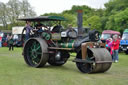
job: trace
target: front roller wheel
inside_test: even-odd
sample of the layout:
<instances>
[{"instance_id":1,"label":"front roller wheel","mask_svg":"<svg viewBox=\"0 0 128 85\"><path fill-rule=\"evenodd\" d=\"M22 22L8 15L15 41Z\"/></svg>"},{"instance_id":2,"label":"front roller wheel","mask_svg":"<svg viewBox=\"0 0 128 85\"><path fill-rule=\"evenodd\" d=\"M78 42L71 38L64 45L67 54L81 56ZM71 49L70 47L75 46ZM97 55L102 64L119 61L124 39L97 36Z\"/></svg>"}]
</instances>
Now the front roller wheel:
<instances>
[{"instance_id":1,"label":"front roller wheel","mask_svg":"<svg viewBox=\"0 0 128 85\"><path fill-rule=\"evenodd\" d=\"M88 63L76 62L76 65L79 70L84 73L90 73L92 70L92 64L90 63ZM93 54L88 52L87 57L86 57L88 61L94 61L94 59L92 55L88 55L91 54ZM76 58L78 59L82 59L82 56L81 51L77 54Z\"/></svg>"},{"instance_id":2,"label":"front roller wheel","mask_svg":"<svg viewBox=\"0 0 128 85\"><path fill-rule=\"evenodd\" d=\"M82 62L76 62L76 64L79 70L84 73L102 73L108 70L109 69L110 69L112 62L112 58L110 54L107 49L103 48L89 48L88 50L87 48L87 53L86 60L94 63ZM76 58L81 59L82 59L82 57L81 52L79 52Z\"/></svg>"},{"instance_id":3,"label":"front roller wheel","mask_svg":"<svg viewBox=\"0 0 128 85\"><path fill-rule=\"evenodd\" d=\"M48 60L49 57L47 53L48 53L48 48L47 50L48 46L46 42L44 42L46 41L40 38L30 38L27 42L26 40L26 44L25 42L23 53L24 51L24 59L26 63L30 66L35 67L41 67L45 65Z\"/></svg>"}]
</instances>

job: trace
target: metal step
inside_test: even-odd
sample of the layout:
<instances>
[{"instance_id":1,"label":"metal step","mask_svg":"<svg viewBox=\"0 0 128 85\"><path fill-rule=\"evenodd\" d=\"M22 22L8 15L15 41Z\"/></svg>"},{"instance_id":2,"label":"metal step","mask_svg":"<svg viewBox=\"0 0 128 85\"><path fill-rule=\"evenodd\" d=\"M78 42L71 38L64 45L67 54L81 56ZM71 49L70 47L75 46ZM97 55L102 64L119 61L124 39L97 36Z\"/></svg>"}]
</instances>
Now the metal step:
<instances>
[{"instance_id":1,"label":"metal step","mask_svg":"<svg viewBox=\"0 0 128 85\"><path fill-rule=\"evenodd\" d=\"M85 59L80 59L76 58L72 61L74 62L78 62L85 63L96 63L93 61L89 61Z\"/></svg>"},{"instance_id":2,"label":"metal step","mask_svg":"<svg viewBox=\"0 0 128 85\"><path fill-rule=\"evenodd\" d=\"M48 49L60 50L66 50L71 51L75 49L73 48L65 48L53 47L48 47Z\"/></svg>"}]
</instances>

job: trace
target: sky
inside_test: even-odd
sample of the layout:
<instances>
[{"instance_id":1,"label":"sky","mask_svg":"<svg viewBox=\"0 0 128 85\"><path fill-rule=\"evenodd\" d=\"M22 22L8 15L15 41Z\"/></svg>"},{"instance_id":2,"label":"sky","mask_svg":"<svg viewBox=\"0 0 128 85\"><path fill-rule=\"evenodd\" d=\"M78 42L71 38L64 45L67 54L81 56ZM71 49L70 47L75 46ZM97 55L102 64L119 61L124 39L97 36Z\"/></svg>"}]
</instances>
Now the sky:
<instances>
[{"instance_id":1,"label":"sky","mask_svg":"<svg viewBox=\"0 0 128 85\"><path fill-rule=\"evenodd\" d=\"M34 10L37 14L38 15L40 15L46 13L52 13L50 12L55 13L61 13L62 11L72 9L70 8L74 5L86 5L93 8L104 8L104 3L108 2L110 0L28 0L28 1L33 8ZM10 0L0 0L0 2L2 2L6 3Z\"/></svg>"}]
</instances>

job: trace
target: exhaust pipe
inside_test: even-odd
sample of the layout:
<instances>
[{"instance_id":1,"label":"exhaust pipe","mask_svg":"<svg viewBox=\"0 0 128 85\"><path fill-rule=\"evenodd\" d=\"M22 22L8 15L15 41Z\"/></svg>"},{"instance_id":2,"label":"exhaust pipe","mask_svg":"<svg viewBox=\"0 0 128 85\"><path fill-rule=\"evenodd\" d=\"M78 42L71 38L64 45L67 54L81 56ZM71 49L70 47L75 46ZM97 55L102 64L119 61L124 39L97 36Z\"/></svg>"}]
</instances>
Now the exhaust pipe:
<instances>
[{"instance_id":1,"label":"exhaust pipe","mask_svg":"<svg viewBox=\"0 0 128 85\"><path fill-rule=\"evenodd\" d=\"M77 20L78 32L78 36L81 36L83 32L83 11L82 10L78 10L77 13L78 13L77 16Z\"/></svg>"}]
</instances>

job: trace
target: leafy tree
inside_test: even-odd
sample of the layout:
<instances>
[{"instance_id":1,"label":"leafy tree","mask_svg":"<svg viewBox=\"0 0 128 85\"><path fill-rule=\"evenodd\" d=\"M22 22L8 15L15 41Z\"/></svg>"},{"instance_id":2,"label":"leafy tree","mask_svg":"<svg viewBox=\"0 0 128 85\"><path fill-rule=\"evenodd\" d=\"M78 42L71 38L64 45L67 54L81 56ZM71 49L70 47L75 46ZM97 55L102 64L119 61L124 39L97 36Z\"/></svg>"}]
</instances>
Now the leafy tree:
<instances>
[{"instance_id":1,"label":"leafy tree","mask_svg":"<svg viewBox=\"0 0 128 85\"><path fill-rule=\"evenodd\" d=\"M128 28L128 8L126 9L123 11L122 11L114 16L115 23L115 27L120 31L122 32L124 29Z\"/></svg>"},{"instance_id":2,"label":"leafy tree","mask_svg":"<svg viewBox=\"0 0 128 85\"><path fill-rule=\"evenodd\" d=\"M88 26L91 24L91 28L94 29L98 29L96 30L102 31L108 29L116 30L121 32L126 28L128 28L128 4L128 0L110 0L109 2L105 4L105 9L94 9L89 7L85 5L79 6L75 5L69 10L65 10L61 13L47 13L43 15L47 16L51 15L56 16L64 16L67 20L68 21L64 21L62 24L65 28L69 25L67 24L71 24L74 26L72 27L77 27L77 10L83 10L83 27ZM8 26L9 28L9 30L12 26L19 25L25 24L20 22L20 23L16 21L17 18L22 17L26 17L35 16L36 14L33 10L33 9L27 0L8 0L10 1L6 4L0 2L0 21L4 24L4 28L7 28L7 22L11 22L12 23Z\"/></svg>"},{"instance_id":3,"label":"leafy tree","mask_svg":"<svg viewBox=\"0 0 128 85\"><path fill-rule=\"evenodd\" d=\"M13 27L11 26L16 26L20 24L16 19L22 17L29 17L36 16L36 14L33 10L33 9L30 4L27 0L9 0L8 3L4 4L5 3L0 2L0 20L4 26L3 28L6 29L10 29ZM11 23L8 27L7 23Z\"/></svg>"},{"instance_id":4,"label":"leafy tree","mask_svg":"<svg viewBox=\"0 0 128 85\"><path fill-rule=\"evenodd\" d=\"M105 28L108 30L112 29L110 30L116 30L115 24L114 15L112 15L108 18L108 22L107 20Z\"/></svg>"},{"instance_id":5,"label":"leafy tree","mask_svg":"<svg viewBox=\"0 0 128 85\"><path fill-rule=\"evenodd\" d=\"M105 4L106 10L105 11L106 15L111 16L109 15L116 14L118 12L122 11L120 10L125 10L128 6L127 2L128 4L128 0L110 0L109 2Z\"/></svg>"},{"instance_id":6,"label":"leafy tree","mask_svg":"<svg viewBox=\"0 0 128 85\"><path fill-rule=\"evenodd\" d=\"M128 16L128 3L127 5L128 1L128 0L110 0L110 2L106 3L105 6L106 8L104 14L105 12L105 17L108 17L108 20L106 19L107 20L106 23L105 29L109 29L116 30L121 32L126 28L128 27L127 24L128 24L127 20L128 20L127 14Z\"/></svg>"},{"instance_id":7,"label":"leafy tree","mask_svg":"<svg viewBox=\"0 0 128 85\"><path fill-rule=\"evenodd\" d=\"M33 9L28 1L29 0L22 0L21 3L21 15L24 17L29 17L36 16L36 14L33 10Z\"/></svg>"},{"instance_id":8,"label":"leafy tree","mask_svg":"<svg viewBox=\"0 0 128 85\"><path fill-rule=\"evenodd\" d=\"M7 4L8 14L7 12L8 16L8 17L11 23L15 23L17 18L20 16L20 8L19 4L20 6L20 1L18 0L9 0L9 2Z\"/></svg>"},{"instance_id":9,"label":"leafy tree","mask_svg":"<svg viewBox=\"0 0 128 85\"><path fill-rule=\"evenodd\" d=\"M83 10L84 15L85 14L89 14L92 10L93 11L95 10L85 5L79 6L75 5L73 6L72 6L71 10L66 10L62 12L62 14L69 13L67 14L72 14L76 15L78 10Z\"/></svg>"},{"instance_id":10,"label":"leafy tree","mask_svg":"<svg viewBox=\"0 0 128 85\"><path fill-rule=\"evenodd\" d=\"M85 5L81 6L77 6L75 5L70 9L72 10L66 10L61 13L57 14L59 13L48 13L43 15L48 15L46 16L51 15L55 16L53 15L58 16L63 16L68 20L64 22L61 24L65 27L69 26L68 25L68 24L72 24L74 28L75 27L77 26L77 12L78 10L82 10L83 12L83 17L84 17L83 21L85 21L90 17L95 14L94 13L95 10Z\"/></svg>"},{"instance_id":11,"label":"leafy tree","mask_svg":"<svg viewBox=\"0 0 128 85\"><path fill-rule=\"evenodd\" d=\"M107 30L107 28L105 28L106 24L107 20L108 22L108 17L104 16L102 17L101 18L101 24L102 22L101 28L102 32L103 30Z\"/></svg>"},{"instance_id":12,"label":"leafy tree","mask_svg":"<svg viewBox=\"0 0 128 85\"><path fill-rule=\"evenodd\" d=\"M93 16L87 19L84 23L85 26L89 26L89 23L91 25L91 29L96 29L100 31L101 31L101 27L102 23L101 22L101 18L100 17L95 15L96 16Z\"/></svg>"},{"instance_id":13,"label":"leafy tree","mask_svg":"<svg viewBox=\"0 0 128 85\"><path fill-rule=\"evenodd\" d=\"M6 5L4 3L0 2L0 21L2 22L4 30L5 29L7 28L7 16L6 18L7 14Z\"/></svg>"},{"instance_id":14,"label":"leafy tree","mask_svg":"<svg viewBox=\"0 0 128 85\"><path fill-rule=\"evenodd\" d=\"M67 19L67 20L62 23L62 24L66 29L70 23L73 27L76 27L77 22L76 21L76 16L74 15L65 13L65 14L62 15Z\"/></svg>"}]
</instances>

